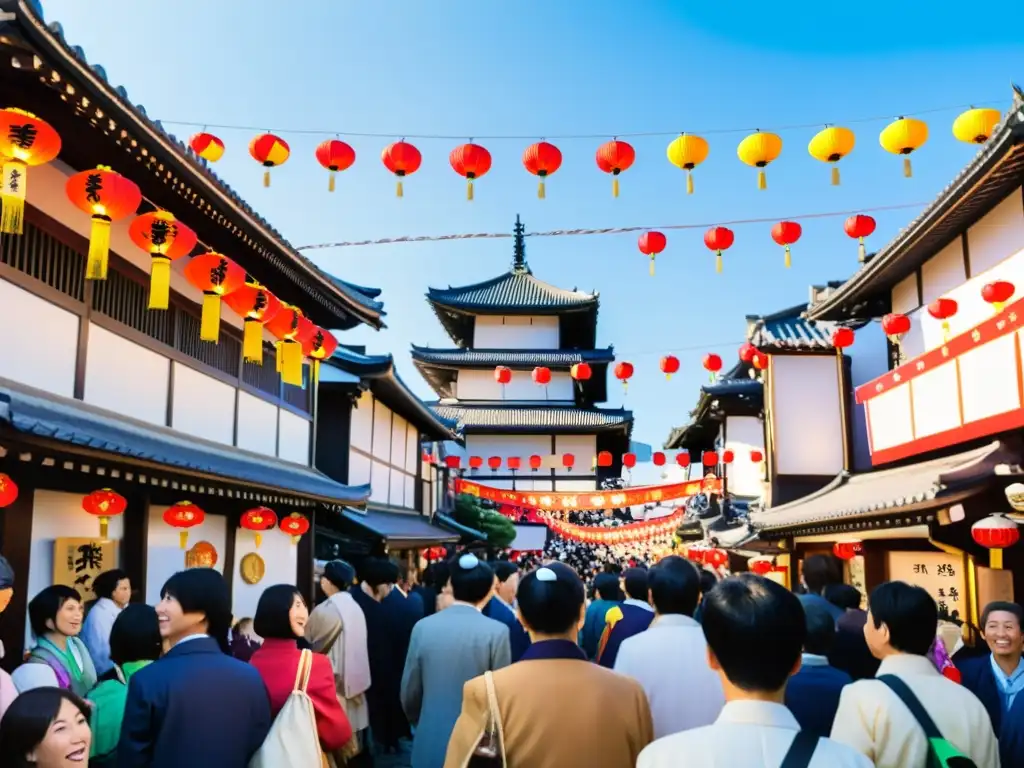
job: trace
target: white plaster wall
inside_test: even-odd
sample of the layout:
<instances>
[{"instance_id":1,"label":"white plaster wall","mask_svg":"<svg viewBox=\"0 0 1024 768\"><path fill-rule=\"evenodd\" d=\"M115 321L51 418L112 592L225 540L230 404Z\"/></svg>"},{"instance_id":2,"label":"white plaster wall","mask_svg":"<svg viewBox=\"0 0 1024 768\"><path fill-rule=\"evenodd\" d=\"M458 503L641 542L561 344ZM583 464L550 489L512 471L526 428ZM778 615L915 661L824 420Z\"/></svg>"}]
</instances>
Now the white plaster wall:
<instances>
[{"instance_id":1,"label":"white plaster wall","mask_svg":"<svg viewBox=\"0 0 1024 768\"><path fill-rule=\"evenodd\" d=\"M34 495L28 583L24 586L16 585L16 589L24 589L29 601L40 591L53 583L54 559L54 543L57 538L99 537L99 523L97 519L83 510L81 505L84 495L41 490L37 490ZM112 517L109 522L108 535L111 540L120 541L123 537L124 526L123 517ZM32 644L31 631L26 621L26 648ZM97 489L102 488L102 478L97 478Z\"/></svg>"},{"instance_id":2,"label":"white plaster wall","mask_svg":"<svg viewBox=\"0 0 1024 768\"><path fill-rule=\"evenodd\" d=\"M349 459L349 463L348 484L355 486L369 484L371 481L371 461L366 455L350 450Z\"/></svg>"},{"instance_id":3,"label":"white plaster wall","mask_svg":"<svg viewBox=\"0 0 1024 768\"><path fill-rule=\"evenodd\" d=\"M556 475L593 474L592 464L596 456L596 435L558 435L555 441L555 454L557 458ZM562 466L561 458L565 454L573 454L575 458L575 465L571 472ZM589 487L594 488L593 481ZM561 481L558 486L561 490Z\"/></svg>"},{"instance_id":4,"label":"white plaster wall","mask_svg":"<svg viewBox=\"0 0 1024 768\"><path fill-rule=\"evenodd\" d=\"M950 243L927 261L921 268L923 301L926 305L943 296L963 283L967 278L964 262L961 238L956 238Z\"/></svg>"},{"instance_id":5,"label":"white plaster wall","mask_svg":"<svg viewBox=\"0 0 1024 768\"><path fill-rule=\"evenodd\" d=\"M283 409L279 409L279 446L278 455L280 459L309 466L310 460L310 421Z\"/></svg>"},{"instance_id":6,"label":"white plaster wall","mask_svg":"<svg viewBox=\"0 0 1024 768\"><path fill-rule=\"evenodd\" d=\"M277 445L278 407L241 390L238 394L238 410L237 447L273 457L277 455Z\"/></svg>"},{"instance_id":7,"label":"white plaster wall","mask_svg":"<svg viewBox=\"0 0 1024 768\"><path fill-rule=\"evenodd\" d=\"M751 450L758 450L764 453L764 432L761 420L755 416L727 416L725 430L726 435L725 448L734 452L734 462L725 466L725 473L728 483L728 491L735 495L749 497L759 497L762 491L761 480L763 462L751 462ZM682 471L676 464L675 469Z\"/></svg>"},{"instance_id":8,"label":"white plaster wall","mask_svg":"<svg viewBox=\"0 0 1024 768\"><path fill-rule=\"evenodd\" d=\"M775 449L776 473L781 474L818 475L834 476L843 469L843 425L840 408L840 392L836 357L829 355L774 355L768 372L771 377L771 394L775 432Z\"/></svg>"},{"instance_id":9,"label":"white plaster wall","mask_svg":"<svg viewBox=\"0 0 1024 768\"><path fill-rule=\"evenodd\" d=\"M390 462L393 466L404 468L406 461L407 435L406 434L408 424L405 419L397 414L392 413L391 436L391 449ZM409 470L415 471L415 463Z\"/></svg>"},{"instance_id":10,"label":"white plaster wall","mask_svg":"<svg viewBox=\"0 0 1024 768\"><path fill-rule=\"evenodd\" d=\"M456 383L456 395L460 400L527 401L574 401L574 383L567 371L552 371L552 380L546 387L538 385L532 381L532 370L513 370L511 382L503 387L494 380L494 369L460 369Z\"/></svg>"},{"instance_id":11,"label":"white plaster wall","mask_svg":"<svg viewBox=\"0 0 1024 768\"><path fill-rule=\"evenodd\" d=\"M559 345L559 325L557 317L547 316L478 316L475 321L473 347L481 349L557 349Z\"/></svg>"},{"instance_id":12,"label":"white plaster wall","mask_svg":"<svg viewBox=\"0 0 1024 768\"><path fill-rule=\"evenodd\" d=\"M374 400L372 394L367 391L363 391L353 408L351 417L350 438L350 445L369 453L372 448L372 431Z\"/></svg>"},{"instance_id":13,"label":"white plaster wall","mask_svg":"<svg viewBox=\"0 0 1024 768\"><path fill-rule=\"evenodd\" d=\"M279 584L295 585L297 580L297 546L291 543L291 537L276 528L263 532L261 546L256 549L254 532L239 528L234 530L235 542L235 572L232 584L232 609L235 619L254 617L259 599L267 587ZM258 584L248 585L240 576L240 565L243 557L255 551L263 560L266 568L264 577Z\"/></svg>"},{"instance_id":14,"label":"white plaster wall","mask_svg":"<svg viewBox=\"0 0 1024 768\"><path fill-rule=\"evenodd\" d=\"M917 279L916 274L911 274L898 283L892 290L891 303L893 313L909 314L918 308L920 304L918 300L917 283Z\"/></svg>"},{"instance_id":15,"label":"white plaster wall","mask_svg":"<svg viewBox=\"0 0 1024 768\"><path fill-rule=\"evenodd\" d=\"M529 475L529 456L538 455L546 458L552 454L550 435L466 435L463 466L468 468L468 456L479 456L484 458L486 471L486 459L491 456L500 456L503 460L503 465L509 456L521 457L523 469L520 474ZM480 474L490 474L488 471Z\"/></svg>"},{"instance_id":16,"label":"white plaster wall","mask_svg":"<svg viewBox=\"0 0 1024 768\"><path fill-rule=\"evenodd\" d=\"M1024 205L1020 187L1009 195L984 217L968 230L968 244L972 277L981 275L987 271L993 269L1009 256L1020 251L1024 246Z\"/></svg>"},{"instance_id":17,"label":"white plaster wall","mask_svg":"<svg viewBox=\"0 0 1024 768\"><path fill-rule=\"evenodd\" d=\"M90 324L88 343L84 397L85 402L127 416L161 426L166 426L170 360L165 357L94 324ZM226 417L233 420L233 401ZM230 444L230 431L227 438Z\"/></svg>"},{"instance_id":18,"label":"white plaster wall","mask_svg":"<svg viewBox=\"0 0 1024 768\"><path fill-rule=\"evenodd\" d=\"M409 424L406 434L406 442L404 460L404 467L406 471L415 474L417 470L418 454L420 447L420 437L416 428ZM423 471L426 471L427 464L423 463ZM394 462L398 466L403 465L399 462Z\"/></svg>"},{"instance_id":19,"label":"white plaster wall","mask_svg":"<svg viewBox=\"0 0 1024 768\"><path fill-rule=\"evenodd\" d=\"M390 461L392 412L381 402L374 400L373 415L373 447L372 452L375 457L386 462Z\"/></svg>"},{"instance_id":20,"label":"white plaster wall","mask_svg":"<svg viewBox=\"0 0 1024 768\"><path fill-rule=\"evenodd\" d=\"M164 584L173 574L185 569L185 550L180 549L179 530L168 525L162 520L168 506L151 506L148 531L146 602L154 606L161 598L161 591ZM197 542L206 541L213 545L219 556L214 568L223 574L225 548L227 539L227 520L224 516L210 514L209 510L204 508L205 498L190 499L183 497L181 501L190 500L206 512L204 522L189 529L187 546L190 550Z\"/></svg>"},{"instance_id":21,"label":"white plaster wall","mask_svg":"<svg viewBox=\"0 0 1024 768\"><path fill-rule=\"evenodd\" d=\"M390 470L387 465L379 461L374 460L372 463L371 476L371 482L372 486L371 490L370 499L376 502L387 504L390 492Z\"/></svg>"},{"instance_id":22,"label":"white plaster wall","mask_svg":"<svg viewBox=\"0 0 1024 768\"><path fill-rule=\"evenodd\" d=\"M78 317L0 278L0 336L3 352L0 356L0 376L65 397L73 397L79 325Z\"/></svg>"},{"instance_id":23,"label":"white plaster wall","mask_svg":"<svg viewBox=\"0 0 1024 768\"><path fill-rule=\"evenodd\" d=\"M392 470L389 473L389 493L388 504L401 507L405 506L412 507L412 498L407 501L405 497L406 486L405 479L409 477L398 471Z\"/></svg>"},{"instance_id":24,"label":"white plaster wall","mask_svg":"<svg viewBox=\"0 0 1024 768\"><path fill-rule=\"evenodd\" d=\"M234 445L235 388L180 363L174 361L174 388L172 410L172 427L187 434L228 445Z\"/></svg>"}]
</instances>

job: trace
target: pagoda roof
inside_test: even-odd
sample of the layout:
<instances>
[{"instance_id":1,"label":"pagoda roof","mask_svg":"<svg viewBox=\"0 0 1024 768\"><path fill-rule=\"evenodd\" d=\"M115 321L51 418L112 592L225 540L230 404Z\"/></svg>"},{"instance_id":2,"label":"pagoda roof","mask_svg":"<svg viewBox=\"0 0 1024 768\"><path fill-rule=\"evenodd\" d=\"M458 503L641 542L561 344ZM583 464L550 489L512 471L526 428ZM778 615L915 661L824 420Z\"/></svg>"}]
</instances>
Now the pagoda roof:
<instances>
[{"instance_id":1,"label":"pagoda roof","mask_svg":"<svg viewBox=\"0 0 1024 768\"><path fill-rule=\"evenodd\" d=\"M1024 179L1024 94L1014 86L1014 102L1012 108L977 154L939 195L908 226L903 229L843 284L822 294L821 300L809 307L808 316L815 320L865 319L887 312L891 288L913 273L925 262L987 213L1009 194L1018 193Z\"/></svg>"},{"instance_id":2,"label":"pagoda roof","mask_svg":"<svg viewBox=\"0 0 1024 768\"><path fill-rule=\"evenodd\" d=\"M132 101L124 87L112 85L103 66L88 61L82 48L68 43L59 22L46 23L40 0L0 0L0 51L3 63L0 83L0 102L18 97L19 104L46 119L66 137L59 158L74 169L96 165L97 158L129 168L147 200L155 206L171 210L198 232L201 240L211 248L231 254L250 275L273 290L279 298L299 306L317 324L334 329L349 329L363 323L378 329L383 327L380 306L366 301L366 295L336 281L296 249L183 142L150 117L143 106Z\"/></svg>"},{"instance_id":3,"label":"pagoda roof","mask_svg":"<svg viewBox=\"0 0 1024 768\"><path fill-rule=\"evenodd\" d=\"M443 401L429 405L440 417L457 423L463 433L587 433L622 430L629 434L632 428L633 417L631 412L623 409L574 408L568 407L520 405L472 405L458 402Z\"/></svg>"},{"instance_id":4,"label":"pagoda roof","mask_svg":"<svg viewBox=\"0 0 1024 768\"><path fill-rule=\"evenodd\" d=\"M717 378L714 382L701 387L697 405L690 414L690 421L685 425L672 429L664 444L664 448L670 450L688 450L692 452L712 449L717 436L721 419L728 414L737 415L751 411L759 411L763 403L763 385L760 380L749 377L750 366L738 361L734 367Z\"/></svg>"},{"instance_id":5,"label":"pagoda roof","mask_svg":"<svg viewBox=\"0 0 1024 768\"><path fill-rule=\"evenodd\" d=\"M833 351L832 334L839 327L839 323L824 321L814 321L806 318L808 304L800 304L766 315L748 315L746 319L748 324L747 340L762 351L768 353Z\"/></svg>"},{"instance_id":6,"label":"pagoda roof","mask_svg":"<svg viewBox=\"0 0 1024 768\"><path fill-rule=\"evenodd\" d=\"M328 275L329 278L341 291L368 310L385 316L384 302L377 300L381 293L381 289L360 286L343 280L332 275Z\"/></svg>"}]
</instances>

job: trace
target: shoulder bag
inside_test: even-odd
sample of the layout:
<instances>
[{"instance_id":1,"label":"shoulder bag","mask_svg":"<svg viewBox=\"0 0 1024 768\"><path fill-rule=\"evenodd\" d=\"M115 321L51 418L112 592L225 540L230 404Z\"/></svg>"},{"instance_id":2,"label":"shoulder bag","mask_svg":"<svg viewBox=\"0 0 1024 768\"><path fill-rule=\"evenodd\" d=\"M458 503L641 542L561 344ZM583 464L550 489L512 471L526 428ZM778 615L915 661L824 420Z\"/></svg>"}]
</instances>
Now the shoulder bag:
<instances>
[{"instance_id":1,"label":"shoulder bag","mask_svg":"<svg viewBox=\"0 0 1024 768\"><path fill-rule=\"evenodd\" d=\"M883 675L875 678L888 686L910 711L924 732L928 743L928 768L977 768L975 762L965 755L955 746L943 737L936 725L919 700L906 683L896 675Z\"/></svg>"},{"instance_id":2,"label":"shoulder bag","mask_svg":"<svg viewBox=\"0 0 1024 768\"><path fill-rule=\"evenodd\" d=\"M501 719L492 672L488 670L484 675L487 694L488 706L487 725L467 763L467 768L505 768L507 764L504 745L504 737L502 728Z\"/></svg>"},{"instance_id":3,"label":"shoulder bag","mask_svg":"<svg viewBox=\"0 0 1024 768\"><path fill-rule=\"evenodd\" d=\"M313 659L311 650L303 650L300 655L293 691L276 717L261 747L249 762L249 768L314 768L327 765L319 740L316 723L314 706L306 691L309 683Z\"/></svg>"},{"instance_id":4,"label":"shoulder bag","mask_svg":"<svg viewBox=\"0 0 1024 768\"><path fill-rule=\"evenodd\" d=\"M806 731L799 731L793 741L779 768L808 768L815 752L819 738L816 734Z\"/></svg>"}]
</instances>

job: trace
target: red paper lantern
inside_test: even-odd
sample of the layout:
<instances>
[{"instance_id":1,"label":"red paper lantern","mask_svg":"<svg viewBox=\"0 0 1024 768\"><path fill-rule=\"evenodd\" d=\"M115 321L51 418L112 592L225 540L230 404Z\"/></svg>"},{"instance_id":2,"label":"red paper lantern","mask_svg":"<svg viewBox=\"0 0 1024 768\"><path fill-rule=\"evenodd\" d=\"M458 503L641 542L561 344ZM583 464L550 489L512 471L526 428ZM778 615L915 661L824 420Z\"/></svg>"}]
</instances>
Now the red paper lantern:
<instances>
[{"instance_id":1,"label":"red paper lantern","mask_svg":"<svg viewBox=\"0 0 1024 768\"><path fill-rule=\"evenodd\" d=\"M310 522L306 517L296 512L292 512L286 517L282 518L279 526L282 531L290 536L293 545L297 545L303 535L304 535L310 530Z\"/></svg>"},{"instance_id":2,"label":"red paper lantern","mask_svg":"<svg viewBox=\"0 0 1024 768\"><path fill-rule=\"evenodd\" d=\"M852 329L845 327L840 327L834 330L831 339L833 347L841 354L841 350L850 346L854 343L855 335Z\"/></svg>"},{"instance_id":3,"label":"red paper lantern","mask_svg":"<svg viewBox=\"0 0 1024 768\"><path fill-rule=\"evenodd\" d=\"M284 139L269 133L265 133L254 137L249 144L249 152L252 157L265 168L263 179L263 187L270 187L270 170L285 163L290 155L290 147Z\"/></svg>"},{"instance_id":4,"label":"red paper lantern","mask_svg":"<svg viewBox=\"0 0 1024 768\"><path fill-rule=\"evenodd\" d=\"M246 271L235 262L222 254L214 252L209 252L192 258L186 266L184 272L186 279L195 287L204 293L201 318L200 340L217 343L219 338L221 298L241 288L245 283Z\"/></svg>"},{"instance_id":5,"label":"red paper lantern","mask_svg":"<svg viewBox=\"0 0 1024 768\"><path fill-rule=\"evenodd\" d=\"M971 530L972 537L977 544L990 550L990 568L995 569L1001 569L1003 565L1002 550L1017 543L1020 538L1019 528L1015 522L1002 514L992 514L972 525Z\"/></svg>"},{"instance_id":6,"label":"red paper lantern","mask_svg":"<svg viewBox=\"0 0 1024 768\"><path fill-rule=\"evenodd\" d=\"M122 515L126 511L128 502L123 496L110 489L103 489L92 492L83 498L82 505L83 510L99 519L100 527L100 539L106 539L108 535L108 527L110 518Z\"/></svg>"},{"instance_id":7,"label":"red paper lantern","mask_svg":"<svg viewBox=\"0 0 1024 768\"><path fill-rule=\"evenodd\" d=\"M769 356L766 354L759 351L752 356L751 363L752 367L756 370L762 371L767 369L769 364Z\"/></svg>"},{"instance_id":8,"label":"red paper lantern","mask_svg":"<svg viewBox=\"0 0 1024 768\"><path fill-rule=\"evenodd\" d=\"M66 194L74 205L91 216L92 221L85 279L96 280L105 280L107 276L111 227L113 221L135 214L142 200L141 190L134 182L105 166L97 166L97 168L81 172L70 177L66 183Z\"/></svg>"},{"instance_id":9,"label":"red paper lantern","mask_svg":"<svg viewBox=\"0 0 1024 768\"><path fill-rule=\"evenodd\" d=\"M33 114L17 108L0 109L0 193L0 234L23 235L24 210L27 188L28 167L48 163L57 157L61 148L61 139L58 133L45 121Z\"/></svg>"},{"instance_id":10,"label":"red paper lantern","mask_svg":"<svg viewBox=\"0 0 1024 768\"><path fill-rule=\"evenodd\" d=\"M592 375L592 370L590 365L586 363L577 363L572 366L570 370L570 375L573 380L578 381L586 381L590 379Z\"/></svg>"},{"instance_id":11,"label":"red paper lantern","mask_svg":"<svg viewBox=\"0 0 1024 768\"><path fill-rule=\"evenodd\" d=\"M866 262L866 251L864 242L864 238L871 235L875 231L876 223L874 219L870 216L858 214L847 218L844 224L844 229L847 235L852 238L858 239L859 243L858 252L858 259L860 263Z\"/></svg>"},{"instance_id":12,"label":"red paper lantern","mask_svg":"<svg viewBox=\"0 0 1024 768\"><path fill-rule=\"evenodd\" d=\"M676 454L676 462L679 467L685 468L690 465L690 457L688 452L682 451Z\"/></svg>"},{"instance_id":13,"label":"red paper lantern","mask_svg":"<svg viewBox=\"0 0 1024 768\"><path fill-rule=\"evenodd\" d=\"M205 132L199 132L191 136L189 140L189 146L196 155L209 162L216 162L223 156L225 149L224 142L218 137L212 134Z\"/></svg>"},{"instance_id":14,"label":"red paper lantern","mask_svg":"<svg viewBox=\"0 0 1024 768\"><path fill-rule=\"evenodd\" d=\"M546 177L555 173L559 168L562 162L562 154L557 147L547 142L542 141L531 145L525 150L522 160L527 171L534 175L539 177L538 192L538 198L542 199L546 197L545 184Z\"/></svg>"},{"instance_id":15,"label":"red paper lantern","mask_svg":"<svg viewBox=\"0 0 1024 768\"><path fill-rule=\"evenodd\" d=\"M17 484L5 473L0 473L0 508L4 508L10 506L17 499L19 491Z\"/></svg>"},{"instance_id":16,"label":"red paper lantern","mask_svg":"<svg viewBox=\"0 0 1024 768\"><path fill-rule=\"evenodd\" d=\"M260 547L262 540L262 532L270 529L276 526L278 521L277 516L272 510L264 506L261 506L247 510L240 518L240 526L244 529L255 532L255 544L256 548Z\"/></svg>"},{"instance_id":17,"label":"red paper lantern","mask_svg":"<svg viewBox=\"0 0 1024 768\"><path fill-rule=\"evenodd\" d=\"M483 459L479 456L471 456L469 459L469 465L472 470L476 470L481 468L483 464Z\"/></svg>"},{"instance_id":18,"label":"red paper lantern","mask_svg":"<svg viewBox=\"0 0 1024 768\"><path fill-rule=\"evenodd\" d=\"M758 349L754 345L749 342L746 342L740 346L738 353L739 360L744 363L751 363L754 357L758 353Z\"/></svg>"},{"instance_id":19,"label":"red paper lantern","mask_svg":"<svg viewBox=\"0 0 1024 768\"><path fill-rule=\"evenodd\" d=\"M572 453L567 453L562 455L562 464L567 470L571 471L574 465L575 461L575 457Z\"/></svg>"},{"instance_id":20,"label":"red paper lantern","mask_svg":"<svg viewBox=\"0 0 1024 768\"><path fill-rule=\"evenodd\" d=\"M502 462L502 458L498 456L492 456L487 459L488 465L492 472L497 471L501 466Z\"/></svg>"},{"instance_id":21,"label":"red paper lantern","mask_svg":"<svg viewBox=\"0 0 1024 768\"><path fill-rule=\"evenodd\" d=\"M531 376L533 380L537 385L546 386L550 383L552 377L550 369L546 367L537 367L533 369Z\"/></svg>"},{"instance_id":22,"label":"red paper lantern","mask_svg":"<svg viewBox=\"0 0 1024 768\"><path fill-rule=\"evenodd\" d=\"M862 544L859 542L847 541L849 542L836 542L833 547L833 553L837 558L848 561L861 554L863 550Z\"/></svg>"},{"instance_id":23,"label":"red paper lantern","mask_svg":"<svg viewBox=\"0 0 1024 768\"><path fill-rule=\"evenodd\" d=\"M315 156L320 165L329 171L329 181L328 188L329 192L335 191L335 182L336 172L348 170L354 163L356 158L355 150L348 144L337 139L329 139L319 144L315 151Z\"/></svg>"},{"instance_id":24,"label":"red paper lantern","mask_svg":"<svg viewBox=\"0 0 1024 768\"><path fill-rule=\"evenodd\" d=\"M652 277L655 273L655 257L665 249L667 242L665 235L657 231L647 231L640 236L638 240L638 247L641 253L647 255L650 259L649 272Z\"/></svg>"},{"instance_id":25,"label":"red paper lantern","mask_svg":"<svg viewBox=\"0 0 1024 768\"><path fill-rule=\"evenodd\" d=\"M709 378L713 383L716 373L722 369L722 360L720 356L713 353L709 353L704 356L702 363L703 367L709 372Z\"/></svg>"},{"instance_id":26,"label":"red paper lantern","mask_svg":"<svg viewBox=\"0 0 1024 768\"><path fill-rule=\"evenodd\" d=\"M714 451L705 451L702 456L702 464L706 467L716 466L718 463L718 454Z\"/></svg>"},{"instance_id":27,"label":"red paper lantern","mask_svg":"<svg viewBox=\"0 0 1024 768\"><path fill-rule=\"evenodd\" d=\"M205 516L204 511L194 504L188 501L183 501L175 504L167 509L163 516L164 522L169 526L180 529L179 533L180 549L187 550L188 529L204 522Z\"/></svg>"},{"instance_id":28,"label":"red paper lantern","mask_svg":"<svg viewBox=\"0 0 1024 768\"><path fill-rule=\"evenodd\" d=\"M899 313L891 313L883 316L881 323L883 331L892 343L898 344L904 335L909 332L911 325L911 320L907 315Z\"/></svg>"},{"instance_id":29,"label":"red paper lantern","mask_svg":"<svg viewBox=\"0 0 1024 768\"><path fill-rule=\"evenodd\" d=\"M760 576L764 576L773 570L773 563L771 558L762 556L756 556L748 559L748 570L753 573Z\"/></svg>"},{"instance_id":30,"label":"red paper lantern","mask_svg":"<svg viewBox=\"0 0 1024 768\"><path fill-rule=\"evenodd\" d=\"M597 467L612 467L613 457L610 451L600 451L597 456Z\"/></svg>"},{"instance_id":31,"label":"red paper lantern","mask_svg":"<svg viewBox=\"0 0 1024 768\"><path fill-rule=\"evenodd\" d=\"M727 464L731 464L734 460L735 456L734 451L730 450L725 450L722 454L722 463Z\"/></svg>"},{"instance_id":32,"label":"red paper lantern","mask_svg":"<svg viewBox=\"0 0 1024 768\"><path fill-rule=\"evenodd\" d=\"M450 154L449 160L454 172L467 179L467 200L474 200L473 180L483 177L491 168L492 160L490 153L482 146L472 143L468 143L455 148Z\"/></svg>"},{"instance_id":33,"label":"red paper lantern","mask_svg":"<svg viewBox=\"0 0 1024 768\"><path fill-rule=\"evenodd\" d=\"M171 261L190 254L197 243L197 235L193 230L177 220L173 214L162 210L158 210L135 217L129 228L129 235L135 245L151 255L151 276L148 308L164 310L168 309Z\"/></svg>"},{"instance_id":34,"label":"red paper lantern","mask_svg":"<svg viewBox=\"0 0 1024 768\"><path fill-rule=\"evenodd\" d=\"M750 458L753 463L760 463L764 458L763 452L756 449L752 449L750 453Z\"/></svg>"},{"instance_id":35,"label":"red paper lantern","mask_svg":"<svg viewBox=\"0 0 1024 768\"><path fill-rule=\"evenodd\" d=\"M981 291L981 295L984 301L991 304L997 313L1002 311L1003 306L1014 295L1015 287L1013 283L999 280L991 282L984 285Z\"/></svg>"},{"instance_id":36,"label":"red paper lantern","mask_svg":"<svg viewBox=\"0 0 1024 768\"><path fill-rule=\"evenodd\" d=\"M281 308L263 327L279 340L276 357L277 369L284 383L293 386L302 386L303 348L316 331L316 327L307 319L297 307L282 303Z\"/></svg>"},{"instance_id":37,"label":"red paper lantern","mask_svg":"<svg viewBox=\"0 0 1024 768\"><path fill-rule=\"evenodd\" d=\"M653 452L652 457L652 463L656 466L664 466L666 462L666 455L662 452Z\"/></svg>"},{"instance_id":38,"label":"red paper lantern","mask_svg":"<svg viewBox=\"0 0 1024 768\"><path fill-rule=\"evenodd\" d=\"M637 456L633 453L629 452L624 454L622 458L622 463L627 469L631 469L635 467L637 462Z\"/></svg>"},{"instance_id":39,"label":"red paper lantern","mask_svg":"<svg viewBox=\"0 0 1024 768\"><path fill-rule=\"evenodd\" d=\"M927 308L928 313L936 319L942 321L942 328L944 335L944 339L948 342L950 330L949 318L955 316L958 310L958 304L954 299L948 298L938 298L929 304Z\"/></svg>"},{"instance_id":40,"label":"red paper lantern","mask_svg":"<svg viewBox=\"0 0 1024 768\"><path fill-rule=\"evenodd\" d=\"M529 458L529 463L532 471L536 471L540 469L542 465L543 461L542 456L538 455L531 455Z\"/></svg>"},{"instance_id":41,"label":"red paper lantern","mask_svg":"<svg viewBox=\"0 0 1024 768\"><path fill-rule=\"evenodd\" d=\"M614 369L614 376L621 381L625 392L628 387L628 380L633 376L634 368L632 364L628 362L619 362Z\"/></svg>"},{"instance_id":42,"label":"red paper lantern","mask_svg":"<svg viewBox=\"0 0 1024 768\"><path fill-rule=\"evenodd\" d=\"M461 458L458 456L445 456L445 464L447 468L456 470L461 467Z\"/></svg>"},{"instance_id":43,"label":"red paper lantern","mask_svg":"<svg viewBox=\"0 0 1024 768\"><path fill-rule=\"evenodd\" d=\"M506 458L506 463L508 468L514 472L521 469L521 458L516 456Z\"/></svg>"},{"instance_id":44,"label":"red paper lantern","mask_svg":"<svg viewBox=\"0 0 1024 768\"><path fill-rule=\"evenodd\" d=\"M798 241L802 234L802 230L801 225L795 222L787 221L783 221L778 223L772 228L771 233L772 238L777 244L784 247L784 263L786 268L791 268L791 253L790 246Z\"/></svg>"},{"instance_id":45,"label":"red paper lantern","mask_svg":"<svg viewBox=\"0 0 1024 768\"><path fill-rule=\"evenodd\" d=\"M304 355L316 361L328 359L333 355L338 346L337 340L332 333L314 325L314 332L302 345L302 351Z\"/></svg>"},{"instance_id":46,"label":"red paper lantern","mask_svg":"<svg viewBox=\"0 0 1024 768\"><path fill-rule=\"evenodd\" d=\"M613 197L619 197L619 184L618 175L631 167L635 160L635 150L631 145L625 142L614 139L601 145L598 149L596 155L596 162L599 169L606 173L612 174L613 178L612 189Z\"/></svg>"},{"instance_id":47,"label":"red paper lantern","mask_svg":"<svg viewBox=\"0 0 1024 768\"><path fill-rule=\"evenodd\" d=\"M730 229L721 226L708 229L704 236L704 241L707 248L716 252L716 273L722 273L722 252L730 248L734 242L734 234Z\"/></svg>"},{"instance_id":48,"label":"red paper lantern","mask_svg":"<svg viewBox=\"0 0 1024 768\"><path fill-rule=\"evenodd\" d=\"M724 550L715 548L708 551L705 557L705 562L715 568L719 568L726 565L728 562L728 555Z\"/></svg>"},{"instance_id":49,"label":"red paper lantern","mask_svg":"<svg viewBox=\"0 0 1024 768\"><path fill-rule=\"evenodd\" d=\"M494 370L494 378L496 382L503 386L507 385L511 381L512 375L511 369L506 366L497 366Z\"/></svg>"},{"instance_id":50,"label":"red paper lantern","mask_svg":"<svg viewBox=\"0 0 1024 768\"><path fill-rule=\"evenodd\" d=\"M403 178L416 172L421 167L422 157L420 151L413 145L403 140L387 145L382 154L382 162L389 171L397 177L396 188L396 197L404 197Z\"/></svg>"},{"instance_id":51,"label":"red paper lantern","mask_svg":"<svg viewBox=\"0 0 1024 768\"><path fill-rule=\"evenodd\" d=\"M678 358L671 355L663 356L659 363L660 370L666 375L666 379L669 380L673 374L678 372L680 368L680 362Z\"/></svg>"},{"instance_id":52,"label":"red paper lantern","mask_svg":"<svg viewBox=\"0 0 1024 768\"><path fill-rule=\"evenodd\" d=\"M253 282L248 282L224 297L224 302L237 314L243 318L243 357L245 361L261 365L263 360L263 325L273 319L282 308L281 302L269 291L260 284Z\"/></svg>"}]
</instances>

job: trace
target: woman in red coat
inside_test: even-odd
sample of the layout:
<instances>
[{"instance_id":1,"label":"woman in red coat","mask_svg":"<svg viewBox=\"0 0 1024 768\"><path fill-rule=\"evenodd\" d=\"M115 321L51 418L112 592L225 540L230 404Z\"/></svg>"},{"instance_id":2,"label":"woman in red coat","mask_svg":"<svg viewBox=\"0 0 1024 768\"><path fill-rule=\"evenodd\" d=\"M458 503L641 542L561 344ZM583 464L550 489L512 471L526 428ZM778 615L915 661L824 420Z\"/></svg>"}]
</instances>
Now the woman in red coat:
<instances>
[{"instance_id":1,"label":"woman in red coat","mask_svg":"<svg viewBox=\"0 0 1024 768\"><path fill-rule=\"evenodd\" d=\"M293 690L301 652L297 641L303 637L308 616L308 610L303 598L292 585L275 585L265 590L259 601L254 623L255 633L264 639L262 647L253 654L250 663L259 671L268 691L272 713L276 717ZM313 663L307 693L314 705L318 733L322 749L328 753L338 751L352 738L352 728L337 698L332 665L325 655L313 653Z\"/></svg>"}]
</instances>

